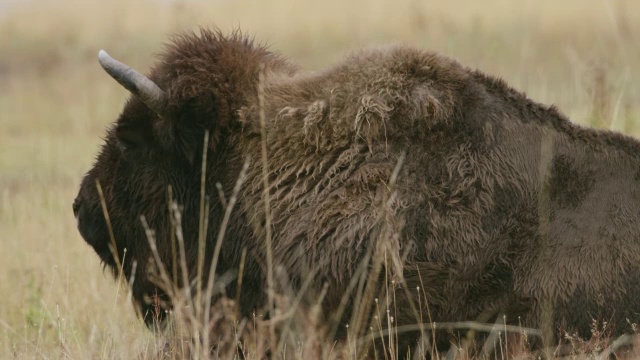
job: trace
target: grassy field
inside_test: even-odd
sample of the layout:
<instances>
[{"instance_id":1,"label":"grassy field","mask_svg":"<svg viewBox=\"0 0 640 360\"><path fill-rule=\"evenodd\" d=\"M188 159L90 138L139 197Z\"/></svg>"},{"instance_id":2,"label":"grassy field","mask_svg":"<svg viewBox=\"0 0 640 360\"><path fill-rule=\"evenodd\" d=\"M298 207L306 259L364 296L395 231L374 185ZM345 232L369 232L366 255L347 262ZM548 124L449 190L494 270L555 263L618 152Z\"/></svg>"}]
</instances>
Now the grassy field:
<instances>
[{"instance_id":1,"label":"grassy field","mask_svg":"<svg viewBox=\"0 0 640 360\"><path fill-rule=\"evenodd\" d=\"M371 45L400 42L434 50L503 78L538 101L556 105L575 122L619 130L640 136L640 2L628 0L508 0L425 2L417 0L315 1L272 0L162 1L35 0L0 6L0 358L43 358L106 359L153 358L160 343L133 314L126 289L118 286L109 274L102 271L97 257L76 231L71 205L83 173L90 167L106 126L117 117L127 93L99 68L96 54L101 47L138 69L147 69L169 33L204 26L217 26L226 31L239 27L310 70L328 65L350 51Z\"/></svg>"}]
</instances>

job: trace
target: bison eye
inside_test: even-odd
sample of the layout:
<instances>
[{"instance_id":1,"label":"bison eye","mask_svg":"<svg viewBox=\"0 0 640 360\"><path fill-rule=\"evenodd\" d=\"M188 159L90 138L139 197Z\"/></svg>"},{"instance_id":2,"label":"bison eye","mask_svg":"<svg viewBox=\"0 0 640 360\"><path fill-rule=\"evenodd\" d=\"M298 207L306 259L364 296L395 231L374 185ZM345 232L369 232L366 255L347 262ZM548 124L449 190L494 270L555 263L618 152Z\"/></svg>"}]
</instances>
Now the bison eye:
<instances>
[{"instance_id":1,"label":"bison eye","mask_svg":"<svg viewBox=\"0 0 640 360\"><path fill-rule=\"evenodd\" d=\"M137 153L147 144L147 140L145 136L143 131L138 127L127 125L120 124L116 128L115 134L116 140L116 144L121 153L127 158L133 156L131 155Z\"/></svg>"},{"instance_id":2,"label":"bison eye","mask_svg":"<svg viewBox=\"0 0 640 360\"><path fill-rule=\"evenodd\" d=\"M126 153L126 152L135 148L136 144L128 140L118 138L117 141L117 145L119 149L122 153Z\"/></svg>"}]
</instances>

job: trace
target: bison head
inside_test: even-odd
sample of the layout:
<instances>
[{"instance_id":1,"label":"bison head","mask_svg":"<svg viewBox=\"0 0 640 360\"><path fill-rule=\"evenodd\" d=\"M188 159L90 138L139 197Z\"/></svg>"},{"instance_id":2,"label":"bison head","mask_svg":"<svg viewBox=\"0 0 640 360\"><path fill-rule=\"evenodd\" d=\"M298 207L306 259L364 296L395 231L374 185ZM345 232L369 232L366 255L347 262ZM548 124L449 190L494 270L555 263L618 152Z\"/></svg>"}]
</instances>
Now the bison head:
<instances>
[{"instance_id":1,"label":"bison head","mask_svg":"<svg viewBox=\"0 0 640 360\"><path fill-rule=\"evenodd\" d=\"M242 164L228 162L228 136L242 127L237 118L238 112L248 99L256 96L258 78L261 66L267 71L293 72L293 68L280 58L237 33L225 37L218 32L202 30L199 35L189 34L175 38L147 78L101 51L99 55L100 64L114 79L132 93L117 120L107 132L104 143L92 169L85 176L73 205L80 233L86 242L93 247L103 263L117 275L121 268L125 277L132 280L132 293L148 325L156 316L150 312L154 307L150 300L162 293L149 276L152 253L141 219L143 215L153 231L160 257L169 274L177 274L172 249L172 229L167 196L170 186L176 203L181 205L184 246L191 281L198 254L198 242L201 165L205 133L208 133L207 187L221 182L224 192L230 190ZM217 198L211 198L210 224L219 223L221 207ZM210 261L212 246L208 246L205 258ZM209 233L215 235L216 229L213 225Z\"/></svg>"}]
</instances>

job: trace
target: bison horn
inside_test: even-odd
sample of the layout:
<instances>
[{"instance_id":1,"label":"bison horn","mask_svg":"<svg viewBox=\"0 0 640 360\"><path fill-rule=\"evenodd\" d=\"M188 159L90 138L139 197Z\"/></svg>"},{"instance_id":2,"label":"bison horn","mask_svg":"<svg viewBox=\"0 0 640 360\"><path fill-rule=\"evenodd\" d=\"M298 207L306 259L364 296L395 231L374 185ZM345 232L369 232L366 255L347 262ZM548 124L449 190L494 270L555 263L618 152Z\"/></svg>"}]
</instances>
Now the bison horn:
<instances>
[{"instance_id":1,"label":"bison horn","mask_svg":"<svg viewBox=\"0 0 640 360\"><path fill-rule=\"evenodd\" d=\"M106 51L100 50L98 56L99 62L103 69L120 84L141 100L145 104L162 118L167 116L167 106L168 102L165 92L151 80L128 66L114 59L108 55Z\"/></svg>"}]
</instances>

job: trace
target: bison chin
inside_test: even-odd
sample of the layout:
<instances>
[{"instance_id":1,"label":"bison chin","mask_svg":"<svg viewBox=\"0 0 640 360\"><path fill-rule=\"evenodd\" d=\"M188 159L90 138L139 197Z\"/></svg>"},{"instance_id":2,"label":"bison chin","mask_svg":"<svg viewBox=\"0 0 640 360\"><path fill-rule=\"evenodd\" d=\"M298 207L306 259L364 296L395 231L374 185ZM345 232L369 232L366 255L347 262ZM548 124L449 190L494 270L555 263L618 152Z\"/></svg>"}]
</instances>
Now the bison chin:
<instances>
[{"instance_id":1,"label":"bison chin","mask_svg":"<svg viewBox=\"0 0 640 360\"><path fill-rule=\"evenodd\" d=\"M148 327L153 329L163 324L170 306L167 294L156 286L149 278L148 270L138 264L135 258L119 253L118 257L114 257L114 252L111 245L110 230L106 222L97 192L92 189L98 188L94 184L95 178L89 174L83 181L81 188L73 203L73 210L79 232L86 243L92 247L99 257L104 267L109 269L116 279L121 273L128 281L134 281L134 284L130 284L135 307L139 315Z\"/></svg>"},{"instance_id":2,"label":"bison chin","mask_svg":"<svg viewBox=\"0 0 640 360\"><path fill-rule=\"evenodd\" d=\"M135 305L139 313L138 315L142 318L148 328L152 329L158 329L164 326L170 306L170 302L169 298L165 292L150 283L147 283L134 287L134 296Z\"/></svg>"}]
</instances>

